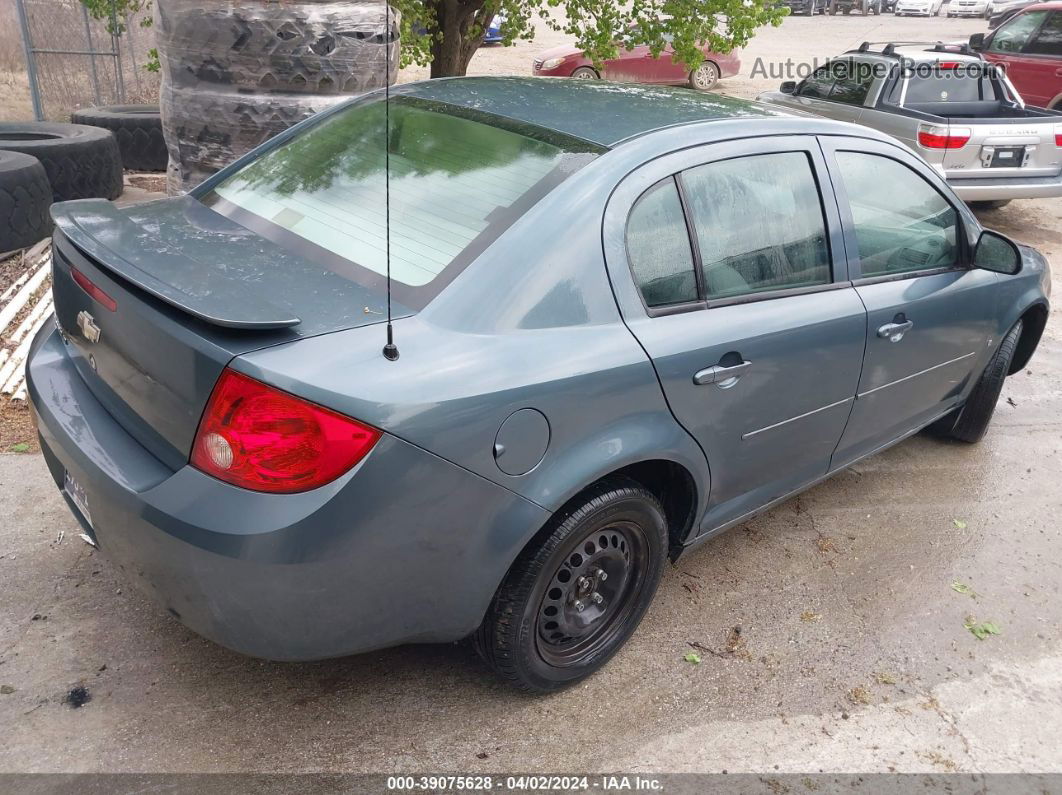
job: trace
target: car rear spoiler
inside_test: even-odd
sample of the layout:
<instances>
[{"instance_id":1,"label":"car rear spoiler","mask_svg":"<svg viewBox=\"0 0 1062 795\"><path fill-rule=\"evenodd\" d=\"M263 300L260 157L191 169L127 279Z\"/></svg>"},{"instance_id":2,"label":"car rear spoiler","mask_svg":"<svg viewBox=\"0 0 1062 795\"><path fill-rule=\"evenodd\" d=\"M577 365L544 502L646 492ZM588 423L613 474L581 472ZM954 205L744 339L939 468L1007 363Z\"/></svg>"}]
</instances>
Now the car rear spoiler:
<instances>
[{"instance_id":1,"label":"car rear spoiler","mask_svg":"<svg viewBox=\"0 0 1062 795\"><path fill-rule=\"evenodd\" d=\"M262 330L286 328L298 325L301 321L288 310L277 306L260 293L256 286L226 275L225 270L214 264L206 264L170 247L147 229L136 224L110 202L100 199L88 199L52 204L51 214L57 229L78 249L100 267L111 272L165 303L197 319L216 326L242 330Z\"/></svg>"}]
</instances>

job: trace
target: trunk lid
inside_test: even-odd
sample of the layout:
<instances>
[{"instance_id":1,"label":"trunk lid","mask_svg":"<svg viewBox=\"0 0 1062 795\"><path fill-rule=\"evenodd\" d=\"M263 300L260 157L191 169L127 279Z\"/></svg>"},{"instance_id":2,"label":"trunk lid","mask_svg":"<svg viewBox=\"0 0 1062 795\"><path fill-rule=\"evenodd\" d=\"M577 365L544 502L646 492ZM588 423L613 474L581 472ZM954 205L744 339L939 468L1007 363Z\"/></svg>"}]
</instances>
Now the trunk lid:
<instances>
[{"instance_id":1,"label":"trunk lid","mask_svg":"<svg viewBox=\"0 0 1062 795\"><path fill-rule=\"evenodd\" d=\"M68 355L95 396L125 429L164 463L175 469L186 463L202 411L220 373L229 361L240 354L304 337L381 322L385 318L386 296L288 251L209 209L190 196L122 209L99 199L54 205L53 289L57 322L66 339ZM113 312L74 279L73 268L116 303ZM411 314L405 307L396 306L395 317Z\"/></svg>"},{"instance_id":2,"label":"trunk lid","mask_svg":"<svg viewBox=\"0 0 1062 795\"><path fill-rule=\"evenodd\" d=\"M943 161L949 179L978 178L983 179L987 177L1006 179L1021 177L1037 178L1058 176L1062 171L1062 149L1056 145L1056 130L1062 133L1062 116L1030 108L1019 110L1020 115L990 118L949 118L950 127L969 129L971 133L968 143L960 149L947 150Z\"/></svg>"}]
</instances>

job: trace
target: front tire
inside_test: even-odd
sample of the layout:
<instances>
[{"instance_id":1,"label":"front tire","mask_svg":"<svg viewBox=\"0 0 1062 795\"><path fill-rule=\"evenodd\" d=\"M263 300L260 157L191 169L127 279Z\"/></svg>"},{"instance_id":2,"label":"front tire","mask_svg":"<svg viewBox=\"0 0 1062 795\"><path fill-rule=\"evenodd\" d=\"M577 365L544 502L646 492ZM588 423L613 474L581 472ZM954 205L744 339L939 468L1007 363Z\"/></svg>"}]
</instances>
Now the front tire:
<instances>
[{"instance_id":1,"label":"front tire","mask_svg":"<svg viewBox=\"0 0 1062 795\"><path fill-rule=\"evenodd\" d=\"M573 71L571 77L574 79L581 79L585 80L592 79L600 79L600 76L595 69L588 67L579 67Z\"/></svg>"},{"instance_id":2,"label":"front tire","mask_svg":"<svg viewBox=\"0 0 1062 795\"><path fill-rule=\"evenodd\" d=\"M697 69L692 71L687 79L690 87L696 90L705 91L712 89L717 83L719 79L719 69L712 61L704 61Z\"/></svg>"},{"instance_id":3,"label":"front tire","mask_svg":"<svg viewBox=\"0 0 1062 795\"><path fill-rule=\"evenodd\" d=\"M579 502L558 512L540 540L524 550L508 572L474 638L477 651L499 676L522 690L538 692L553 692L578 682L605 665L637 628L657 589L666 560L668 535L665 514L656 498L632 479L614 478L592 487Z\"/></svg>"},{"instance_id":4,"label":"front tire","mask_svg":"<svg viewBox=\"0 0 1062 795\"><path fill-rule=\"evenodd\" d=\"M1023 323L1019 320L1008 333L973 389L964 406L939 420L931 426L932 432L960 441L972 444L980 441L987 431L1022 332Z\"/></svg>"}]
</instances>

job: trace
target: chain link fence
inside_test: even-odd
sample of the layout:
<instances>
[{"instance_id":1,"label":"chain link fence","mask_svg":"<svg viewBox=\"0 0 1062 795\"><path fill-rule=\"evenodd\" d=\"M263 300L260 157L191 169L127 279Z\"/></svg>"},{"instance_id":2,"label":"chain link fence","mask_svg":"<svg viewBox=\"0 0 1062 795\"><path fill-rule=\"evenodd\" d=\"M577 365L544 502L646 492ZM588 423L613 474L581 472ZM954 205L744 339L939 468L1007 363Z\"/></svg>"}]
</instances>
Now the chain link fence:
<instances>
[{"instance_id":1,"label":"chain link fence","mask_svg":"<svg viewBox=\"0 0 1062 795\"><path fill-rule=\"evenodd\" d=\"M79 0L15 0L25 55L34 114L38 120L69 121L70 112L82 107L113 104L158 103L160 81L158 73L148 71L147 64L153 60L150 52L155 46L154 27L142 25L145 19L150 19L150 12L120 18L113 13L110 20L94 20ZM120 35L112 35L110 30L124 28Z\"/></svg>"}]
</instances>

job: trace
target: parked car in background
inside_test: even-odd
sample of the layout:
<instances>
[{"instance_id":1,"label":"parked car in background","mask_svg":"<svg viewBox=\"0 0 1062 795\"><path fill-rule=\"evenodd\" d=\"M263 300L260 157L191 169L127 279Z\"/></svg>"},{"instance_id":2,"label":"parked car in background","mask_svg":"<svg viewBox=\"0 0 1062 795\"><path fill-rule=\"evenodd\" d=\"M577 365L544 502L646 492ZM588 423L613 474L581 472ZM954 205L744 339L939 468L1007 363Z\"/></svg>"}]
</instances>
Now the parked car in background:
<instances>
[{"instance_id":1,"label":"parked car in background","mask_svg":"<svg viewBox=\"0 0 1062 795\"><path fill-rule=\"evenodd\" d=\"M981 53L987 60L1005 67L1007 76L1024 100L1031 105L1053 109L1062 108L1062 2L1047 2L1028 7L1021 11L988 35L976 34L970 38L970 47Z\"/></svg>"},{"instance_id":2,"label":"parked car in background","mask_svg":"<svg viewBox=\"0 0 1062 795\"><path fill-rule=\"evenodd\" d=\"M697 90L712 89L720 79L738 74L741 62L737 51L727 54L715 53L706 46L702 48L705 60L693 71L673 58L674 52L669 44L655 59L647 45L637 45L623 48L617 58L605 61L600 71L578 47L563 45L539 53L532 62L532 75L544 77L573 77L577 79L605 79L614 81L678 85L685 84Z\"/></svg>"},{"instance_id":3,"label":"parked car in background","mask_svg":"<svg viewBox=\"0 0 1062 795\"><path fill-rule=\"evenodd\" d=\"M783 0L782 4L790 9L791 15L798 15L811 16L817 13L826 13L829 7L830 0Z\"/></svg>"},{"instance_id":4,"label":"parked car in background","mask_svg":"<svg viewBox=\"0 0 1062 795\"><path fill-rule=\"evenodd\" d=\"M829 14L834 15L839 11L848 16L853 10L859 12L864 15L879 15L882 10L882 0L830 0L829 9Z\"/></svg>"},{"instance_id":5,"label":"parked car in background","mask_svg":"<svg viewBox=\"0 0 1062 795\"><path fill-rule=\"evenodd\" d=\"M581 680L606 663L635 631L671 558L927 426L952 439L974 443L986 432L1006 376L1027 366L1047 321L1050 271L1042 255L984 228L931 167L891 138L863 127L781 113L762 104L665 88L523 78L456 78L403 85L346 102L275 138L186 195L124 208L99 199L57 205L52 271L55 317L34 340L26 369L45 463L87 537L133 581L194 631L243 653L279 660L322 659L405 643L452 642L468 636L502 679L527 690L553 691ZM399 185L389 227L383 219L384 145ZM398 356L382 353L391 293Z\"/></svg>"},{"instance_id":6,"label":"parked car in background","mask_svg":"<svg viewBox=\"0 0 1062 795\"><path fill-rule=\"evenodd\" d=\"M946 13L948 17L983 17L987 16L989 5L989 0L951 0L948 4Z\"/></svg>"},{"instance_id":7,"label":"parked car in background","mask_svg":"<svg viewBox=\"0 0 1062 795\"><path fill-rule=\"evenodd\" d=\"M993 0L990 13L988 17L989 21L988 25L990 30L997 28L1016 14L1029 6L1043 2L1043 0Z\"/></svg>"},{"instance_id":8,"label":"parked car in background","mask_svg":"<svg viewBox=\"0 0 1062 795\"><path fill-rule=\"evenodd\" d=\"M865 125L896 137L932 164L959 196L968 201L1001 203L1015 198L1062 197L1062 113L1026 106L1002 72L965 47L938 45L886 44L877 50L868 42L817 69L802 83L787 82L777 91L760 94L760 101Z\"/></svg>"},{"instance_id":9,"label":"parked car in background","mask_svg":"<svg viewBox=\"0 0 1062 795\"><path fill-rule=\"evenodd\" d=\"M894 10L895 16L938 16L943 5L943 0L897 0Z\"/></svg>"}]
</instances>

